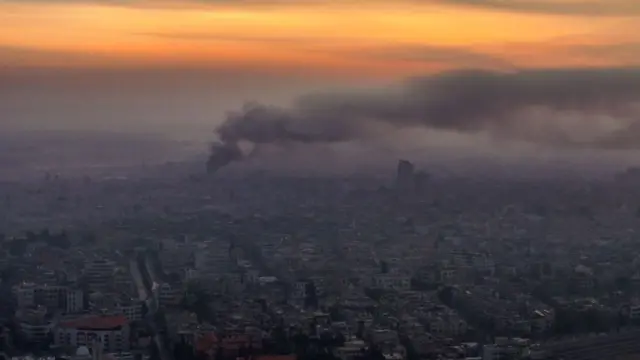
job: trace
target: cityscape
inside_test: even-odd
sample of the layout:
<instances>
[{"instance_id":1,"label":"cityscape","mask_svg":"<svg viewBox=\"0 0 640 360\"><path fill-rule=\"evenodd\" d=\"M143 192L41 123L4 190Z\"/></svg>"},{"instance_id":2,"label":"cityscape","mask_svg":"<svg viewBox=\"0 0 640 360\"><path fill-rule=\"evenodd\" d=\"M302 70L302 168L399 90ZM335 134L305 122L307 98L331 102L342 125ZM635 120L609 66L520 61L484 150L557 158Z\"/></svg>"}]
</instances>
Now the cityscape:
<instances>
[{"instance_id":1,"label":"cityscape","mask_svg":"<svg viewBox=\"0 0 640 360\"><path fill-rule=\"evenodd\" d=\"M164 178L66 178L50 175L29 183L3 184L1 273L1 347L4 358L127 359L372 359L635 359L640 350L640 261L637 254L638 209L637 170L630 169L607 181L441 179L403 159L397 165L395 177L304 177L268 175L175 176Z\"/></svg>"},{"instance_id":2,"label":"cityscape","mask_svg":"<svg viewBox=\"0 0 640 360\"><path fill-rule=\"evenodd\" d=\"M640 0L0 0L0 360L640 360Z\"/></svg>"}]
</instances>

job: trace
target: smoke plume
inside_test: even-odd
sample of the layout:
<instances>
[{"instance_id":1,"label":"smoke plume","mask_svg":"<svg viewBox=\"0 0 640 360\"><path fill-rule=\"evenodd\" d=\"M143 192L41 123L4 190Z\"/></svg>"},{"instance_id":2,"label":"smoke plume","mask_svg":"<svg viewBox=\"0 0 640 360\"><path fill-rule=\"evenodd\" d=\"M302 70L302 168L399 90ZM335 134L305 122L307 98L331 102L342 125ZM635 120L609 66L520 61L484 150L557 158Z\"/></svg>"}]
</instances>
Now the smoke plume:
<instances>
[{"instance_id":1,"label":"smoke plume","mask_svg":"<svg viewBox=\"0 0 640 360\"><path fill-rule=\"evenodd\" d=\"M391 131L414 127L428 129L492 135L496 140L523 141L551 147L576 147L596 149L640 149L640 69L623 69L551 70L536 70L505 73L481 71L469 71L453 72L409 80L398 88L380 92L368 92L337 94L315 94L302 97L289 109L250 103L239 111L230 113L227 118L215 131L220 141L212 147L209 170L214 171L232 162L244 158L238 143L287 145L293 143L332 143L366 139L387 134Z\"/></svg>"}]
</instances>

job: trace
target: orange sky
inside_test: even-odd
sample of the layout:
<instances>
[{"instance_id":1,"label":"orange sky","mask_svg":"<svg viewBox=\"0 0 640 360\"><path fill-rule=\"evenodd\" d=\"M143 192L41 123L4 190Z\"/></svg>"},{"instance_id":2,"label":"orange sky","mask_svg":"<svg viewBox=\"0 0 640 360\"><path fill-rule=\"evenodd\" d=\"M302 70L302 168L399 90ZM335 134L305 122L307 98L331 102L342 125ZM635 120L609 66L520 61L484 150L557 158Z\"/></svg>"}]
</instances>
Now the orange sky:
<instances>
[{"instance_id":1,"label":"orange sky","mask_svg":"<svg viewBox=\"0 0 640 360\"><path fill-rule=\"evenodd\" d=\"M402 75L452 68L490 68L576 66L619 66L640 65L640 3L636 0L490 0L488 6L460 5L472 0L401 0L382 2L371 0L310 0L297 2L286 0L230 0L223 6L192 2L124 1L119 4L62 0L37 2L6 0L0 3L0 66L88 67L155 66L225 68L262 70L324 72Z\"/></svg>"}]
</instances>

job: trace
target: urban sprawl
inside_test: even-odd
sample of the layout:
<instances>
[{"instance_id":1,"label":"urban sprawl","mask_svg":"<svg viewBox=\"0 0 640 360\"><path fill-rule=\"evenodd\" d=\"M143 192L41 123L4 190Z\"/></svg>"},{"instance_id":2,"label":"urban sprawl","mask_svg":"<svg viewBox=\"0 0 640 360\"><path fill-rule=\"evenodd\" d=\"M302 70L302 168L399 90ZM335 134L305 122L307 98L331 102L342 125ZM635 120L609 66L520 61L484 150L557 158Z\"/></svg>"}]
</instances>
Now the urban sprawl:
<instances>
[{"instance_id":1,"label":"urban sprawl","mask_svg":"<svg viewBox=\"0 0 640 360\"><path fill-rule=\"evenodd\" d=\"M640 359L640 211L639 170L630 170L608 181L442 178L416 169L409 161L399 161L394 181L365 177L293 177L257 173L245 176L103 177L74 178L48 174L38 181L0 183L0 352L5 359L152 360L323 360L512 359L619 360Z\"/></svg>"}]
</instances>

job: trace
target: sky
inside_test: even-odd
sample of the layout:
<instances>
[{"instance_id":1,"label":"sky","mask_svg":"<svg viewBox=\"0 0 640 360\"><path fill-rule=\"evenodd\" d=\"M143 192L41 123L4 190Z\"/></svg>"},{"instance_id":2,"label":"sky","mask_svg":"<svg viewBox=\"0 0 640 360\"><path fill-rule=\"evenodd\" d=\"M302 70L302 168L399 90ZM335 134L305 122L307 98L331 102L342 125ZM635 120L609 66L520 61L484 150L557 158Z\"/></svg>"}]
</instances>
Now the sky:
<instances>
[{"instance_id":1,"label":"sky","mask_svg":"<svg viewBox=\"0 0 640 360\"><path fill-rule=\"evenodd\" d=\"M637 65L640 60L640 33L636 32L640 19L640 4L635 0L398 0L392 1L364 0L188 0L184 1L142 0L94 0L1 0L0 5L0 65L8 67L89 68L197 68L293 75L378 78L389 78L456 68L560 67Z\"/></svg>"},{"instance_id":2,"label":"sky","mask_svg":"<svg viewBox=\"0 0 640 360\"><path fill-rule=\"evenodd\" d=\"M0 111L3 115L0 129L59 129L82 128L114 130L155 130L172 134L185 133L206 137L227 111L235 109L248 99L283 105L301 94L319 89L353 87L393 83L407 78L467 69L514 71L543 69L626 68L640 66L640 1L629 0L238 0L0 0Z\"/></svg>"}]
</instances>

